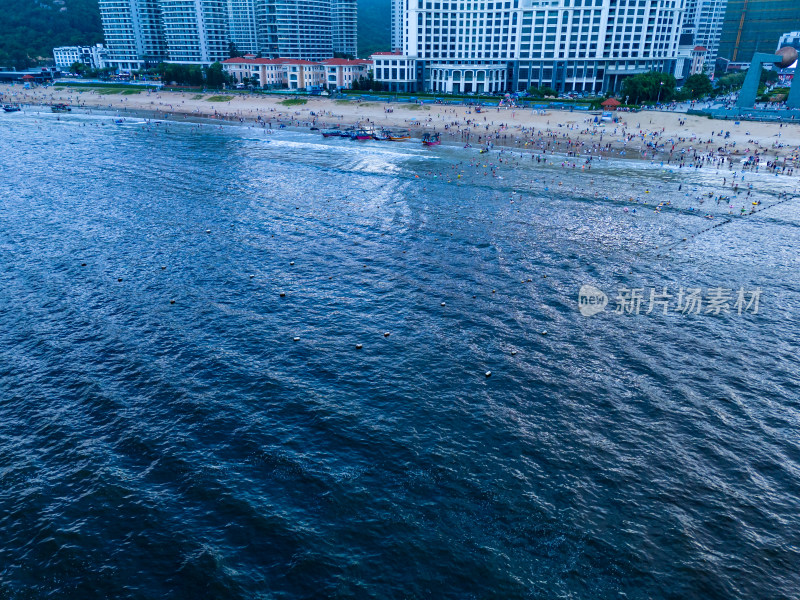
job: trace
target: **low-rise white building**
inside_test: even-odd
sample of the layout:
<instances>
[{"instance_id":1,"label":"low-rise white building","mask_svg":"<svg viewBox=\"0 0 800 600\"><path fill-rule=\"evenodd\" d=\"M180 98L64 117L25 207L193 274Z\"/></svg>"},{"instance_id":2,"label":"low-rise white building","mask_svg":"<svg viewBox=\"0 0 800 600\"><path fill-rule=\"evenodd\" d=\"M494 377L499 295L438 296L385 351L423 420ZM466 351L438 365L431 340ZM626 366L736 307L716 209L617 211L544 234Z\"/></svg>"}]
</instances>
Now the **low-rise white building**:
<instances>
[{"instance_id":1,"label":"low-rise white building","mask_svg":"<svg viewBox=\"0 0 800 600\"><path fill-rule=\"evenodd\" d=\"M353 81L367 76L371 62L366 60L328 59L320 62L285 58L268 59L245 55L247 56L227 59L222 64L224 70L232 76L237 83L243 83L247 80L254 82L257 87L296 90L308 90L325 87L329 89L347 89L352 87Z\"/></svg>"},{"instance_id":2,"label":"low-rise white building","mask_svg":"<svg viewBox=\"0 0 800 600\"><path fill-rule=\"evenodd\" d=\"M94 46L68 46L58 47L53 49L53 54L56 66L64 69L68 69L75 63L81 63L92 69L106 68L110 57L109 51L101 43Z\"/></svg>"},{"instance_id":3,"label":"low-rise white building","mask_svg":"<svg viewBox=\"0 0 800 600\"><path fill-rule=\"evenodd\" d=\"M362 78L366 78L372 66L372 61L360 59L351 60L334 58L321 61L325 71L325 84L329 90L350 89L353 87L353 82Z\"/></svg>"},{"instance_id":4,"label":"low-rise white building","mask_svg":"<svg viewBox=\"0 0 800 600\"><path fill-rule=\"evenodd\" d=\"M389 91L398 92L417 91L417 79L416 58L404 55L399 52L378 52L371 56L373 67L374 78L379 81Z\"/></svg>"}]
</instances>

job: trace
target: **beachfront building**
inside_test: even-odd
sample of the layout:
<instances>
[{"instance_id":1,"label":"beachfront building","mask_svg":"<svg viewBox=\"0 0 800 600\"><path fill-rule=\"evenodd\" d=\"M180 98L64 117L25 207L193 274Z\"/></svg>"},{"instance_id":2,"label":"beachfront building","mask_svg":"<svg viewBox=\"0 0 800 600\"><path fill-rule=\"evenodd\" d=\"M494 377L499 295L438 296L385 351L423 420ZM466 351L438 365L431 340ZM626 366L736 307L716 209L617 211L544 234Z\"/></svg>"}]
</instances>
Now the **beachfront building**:
<instances>
[{"instance_id":1,"label":"beachfront building","mask_svg":"<svg viewBox=\"0 0 800 600\"><path fill-rule=\"evenodd\" d=\"M401 52L403 45L403 34L404 10L405 0L391 0L390 19L390 24L391 48L393 52Z\"/></svg>"},{"instance_id":2,"label":"beachfront building","mask_svg":"<svg viewBox=\"0 0 800 600\"><path fill-rule=\"evenodd\" d=\"M416 62L416 57L404 55L399 52L379 52L371 55L374 78L382 83L386 90L396 92L412 92L419 89Z\"/></svg>"},{"instance_id":3,"label":"beachfront building","mask_svg":"<svg viewBox=\"0 0 800 600\"><path fill-rule=\"evenodd\" d=\"M223 60L229 57L230 43L228 32L228 13L227 0L160 0L161 13L168 60L174 63L207 64Z\"/></svg>"},{"instance_id":4,"label":"beachfront building","mask_svg":"<svg viewBox=\"0 0 800 600\"><path fill-rule=\"evenodd\" d=\"M493 93L525 90L531 87L551 87L560 92L614 92L619 90L626 77L654 70L669 73L675 69L684 5L683 0L525 0L436 2L427 0L405 0L402 10L402 48L395 56L373 55L375 78L389 89L408 88L440 93Z\"/></svg>"},{"instance_id":5,"label":"beachfront building","mask_svg":"<svg viewBox=\"0 0 800 600\"><path fill-rule=\"evenodd\" d=\"M335 52L356 55L356 0L99 0L106 44L110 50L112 64L123 70L136 69L163 61L194 64L210 64L231 57L231 49L272 58L280 57L316 61L332 58Z\"/></svg>"},{"instance_id":6,"label":"beachfront building","mask_svg":"<svg viewBox=\"0 0 800 600\"><path fill-rule=\"evenodd\" d=\"M331 0L275 0L267 3L271 32L268 48L266 54L272 57L283 57L303 60L318 61L333 57L332 6Z\"/></svg>"},{"instance_id":7,"label":"beachfront building","mask_svg":"<svg viewBox=\"0 0 800 600\"><path fill-rule=\"evenodd\" d=\"M263 50L263 35L260 23L261 18L258 3L252 0L227 0L229 35L230 42L235 50L239 52L257 54Z\"/></svg>"},{"instance_id":8,"label":"beachfront building","mask_svg":"<svg viewBox=\"0 0 800 600\"><path fill-rule=\"evenodd\" d=\"M728 0L686 0L686 7L683 22L682 33L691 35L693 47L705 47L703 71L713 74L717 57L724 18L725 17Z\"/></svg>"},{"instance_id":9,"label":"beachfront building","mask_svg":"<svg viewBox=\"0 0 800 600\"><path fill-rule=\"evenodd\" d=\"M272 89L284 89L300 91L320 90L324 88L329 90L350 89L354 81L367 76L372 64L369 60L329 59L321 61L310 61L288 58L257 58L251 54L243 57L226 59L223 63L223 68L238 83L252 82L258 87Z\"/></svg>"},{"instance_id":10,"label":"beachfront building","mask_svg":"<svg viewBox=\"0 0 800 600\"><path fill-rule=\"evenodd\" d=\"M372 68L372 61L361 59L352 60L335 58L322 61L325 72L324 86L329 90L352 89L354 81L368 77L369 72Z\"/></svg>"},{"instance_id":11,"label":"beachfront building","mask_svg":"<svg viewBox=\"0 0 800 600\"><path fill-rule=\"evenodd\" d=\"M357 0L331 0L332 6L332 40L333 52L337 54L346 55L355 58L357 54Z\"/></svg>"},{"instance_id":12,"label":"beachfront building","mask_svg":"<svg viewBox=\"0 0 800 600\"><path fill-rule=\"evenodd\" d=\"M285 88L286 80L284 71L281 61L277 59L256 58L253 54L248 56L227 59L222 63L224 71L230 75L236 83L247 83L252 82L257 87L268 89L279 88Z\"/></svg>"},{"instance_id":13,"label":"beachfront building","mask_svg":"<svg viewBox=\"0 0 800 600\"><path fill-rule=\"evenodd\" d=\"M94 46L69 46L57 47L53 49L53 53L55 65L62 69L69 69L74 63L80 63L89 68L98 69L106 67L107 62L110 57L110 52L101 43Z\"/></svg>"},{"instance_id":14,"label":"beachfront building","mask_svg":"<svg viewBox=\"0 0 800 600\"><path fill-rule=\"evenodd\" d=\"M109 50L109 65L123 71L130 71L157 64L167 58L163 27L159 0L99 0L99 6L104 33L105 45Z\"/></svg>"}]
</instances>

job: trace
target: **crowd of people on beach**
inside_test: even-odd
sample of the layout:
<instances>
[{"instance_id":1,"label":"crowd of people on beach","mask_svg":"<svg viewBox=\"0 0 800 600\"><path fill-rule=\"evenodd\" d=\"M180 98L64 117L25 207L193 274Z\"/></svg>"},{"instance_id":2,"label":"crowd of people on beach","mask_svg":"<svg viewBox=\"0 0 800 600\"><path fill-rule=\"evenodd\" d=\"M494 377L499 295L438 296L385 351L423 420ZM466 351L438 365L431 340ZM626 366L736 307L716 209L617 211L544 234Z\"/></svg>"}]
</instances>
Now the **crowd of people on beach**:
<instances>
[{"instance_id":1,"label":"crowd of people on beach","mask_svg":"<svg viewBox=\"0 0 800 600\"><path fill-rule=\"evenodd\" d=\"M614 158L638 158L665 169L713 170L723 174L720 192L694 196L697 206L683 207L687 212L699 212L706 201L727 206L729 215L754 213L760 208L761 200L751 201L752 183L745 187L745 172L793 176L796 160L800 160L800 148L790 149L779 138L766 144L747 134L748 146L743 148L722 128L703 140L687 130L686 135L669 135L665 127L645 126L640 119L648 117L646 113L627 113L606 123L590 115L578 120L573 113L548 113L538 127L515 121L519 109L512 107L479 110L475 107L440 106L436 112L411 116L404 119L403 124L412 131L438 133L442 139L467 148L480 148L480 155L466 163L487 177L503 178L506 166L512 168L524 162L572 170L591 171L593 163ZM145 133L169 132L169 122L195 120L199 131L215 121L217 127L230 123L261 129L266 135L284 127L306 130L351 125L332 103L314 110L284 106L276 102L248 109L238 108L227 98L209 102L208 109L187 102L188 95L146 91ZM142 112L142 101L132 108L127 97L100 103L97 90L58 95L58 100L91 110L97 108L113 111L117 116ZM42 106L54 101L52 94L45 95L33 90L15 91L5 100ZM647 195L625 193L615 199L654 207L656 213L673 206L670 199L652 203ZM381 128L380 117L362 115L357 125ZM562 187L562 182L553 178L543 186L545 190ZM395 108L383 106L384 119L391 117ZM738 208L735 203L743 197L748 203ZM680 118L679 125L686 126L686 118ZM437 173L436 177L447 177L447 173ZM151 119L153 114L165 121ZM587 192L576 188L575 193Z\"/></svg>"}]
</instances>

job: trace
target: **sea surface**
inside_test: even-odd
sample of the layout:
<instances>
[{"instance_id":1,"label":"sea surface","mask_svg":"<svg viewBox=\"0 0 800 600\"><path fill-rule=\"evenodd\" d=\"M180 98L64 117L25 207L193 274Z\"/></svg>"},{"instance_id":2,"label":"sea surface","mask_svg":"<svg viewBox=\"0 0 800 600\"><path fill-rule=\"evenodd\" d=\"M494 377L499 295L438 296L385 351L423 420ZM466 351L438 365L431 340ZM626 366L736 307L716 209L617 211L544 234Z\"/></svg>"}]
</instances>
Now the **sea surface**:
<instances>
[{"instance_id":1,"label":"sea surface","mask_svg":"<svg viewBox=\"0 0 800 600\"><path fill-rule=\"evenodd\" d=\"M732 173L618 158L594 162L548 155L548 162L451 146L324 139L315 132L153 120L76 112L59 116L31 108L0 120L0 598L333 598L800 599L800 203L798 178L747 172L737 197L717 203L719 194L731 195ZM586 284L608 294L606 310L587 318L579 310L579 289ZM684 313L678 303L680 289L701 288L701 312ZM710 299L720 287L730 300L714 315ZM643 290L640 311L625 301L627 290ZM651 309L650 289L673 298Z\"/></svg>"}]
</instances>

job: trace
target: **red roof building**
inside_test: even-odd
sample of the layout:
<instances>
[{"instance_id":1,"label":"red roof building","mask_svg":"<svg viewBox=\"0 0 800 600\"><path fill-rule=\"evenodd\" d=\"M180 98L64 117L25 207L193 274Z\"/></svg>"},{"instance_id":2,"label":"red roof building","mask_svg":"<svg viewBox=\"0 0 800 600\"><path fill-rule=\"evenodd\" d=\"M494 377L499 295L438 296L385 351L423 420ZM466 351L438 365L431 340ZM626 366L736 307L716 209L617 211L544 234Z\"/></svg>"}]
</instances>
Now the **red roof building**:
<instances>
[{"instance_id":1,"label":"red roof building","mask_svg":"<svg viewBox=\"0 0 800 600\"><path fill-rule=\"evenodd\" d=\"M257 87L296 90L303 90L316 87L326 87L330 89L351 89L353 81L368 75L372 61L361 59L350 60L333 58L318 62L298 59L280 58L269 59L255 58L251 56L231 58L222 62L223 69L238 82L243 84L245 80L256 82Z\"/></svg>"}]
</instances>

